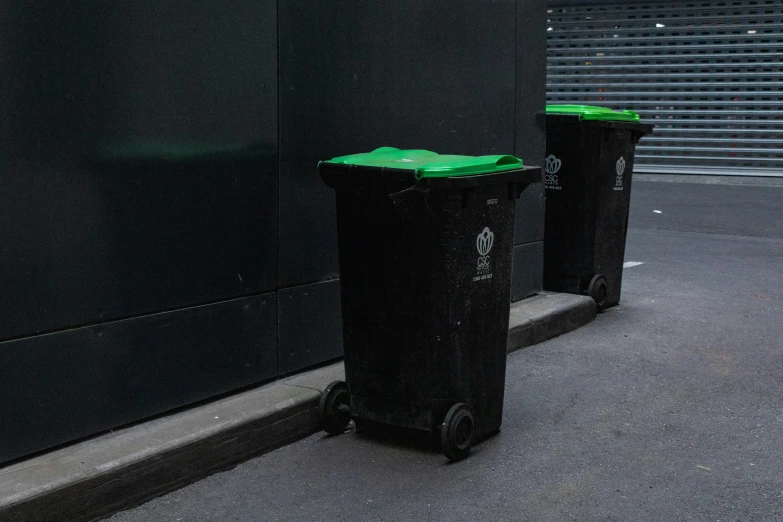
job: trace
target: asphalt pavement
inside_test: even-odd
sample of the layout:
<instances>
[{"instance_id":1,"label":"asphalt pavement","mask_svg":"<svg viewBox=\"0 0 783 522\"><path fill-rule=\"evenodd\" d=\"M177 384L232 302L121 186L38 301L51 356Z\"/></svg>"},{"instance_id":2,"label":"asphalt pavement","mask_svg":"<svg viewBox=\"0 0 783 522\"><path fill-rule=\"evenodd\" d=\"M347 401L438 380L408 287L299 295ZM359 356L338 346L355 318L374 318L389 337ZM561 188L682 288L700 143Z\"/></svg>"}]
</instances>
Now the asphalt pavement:
<instances>
[{"instance_id":1,"label":"asphalt pavement","mask_svg":"<svg viewBox=\"0 0 783 522\"><path fill-rule=\"evenodd\" d=\"M475 448L469 459L450 465L442 455L398 438L349 433L334 437L317 434L111 518L115 522L168 521L304 521L328 520L395 521L409 520L496 521L783 521L783 187L638 181L634 183L626 262L640 263L625 269L622 302L582 329L510 355L502 433Z\"/></svg>"}]
</instances>

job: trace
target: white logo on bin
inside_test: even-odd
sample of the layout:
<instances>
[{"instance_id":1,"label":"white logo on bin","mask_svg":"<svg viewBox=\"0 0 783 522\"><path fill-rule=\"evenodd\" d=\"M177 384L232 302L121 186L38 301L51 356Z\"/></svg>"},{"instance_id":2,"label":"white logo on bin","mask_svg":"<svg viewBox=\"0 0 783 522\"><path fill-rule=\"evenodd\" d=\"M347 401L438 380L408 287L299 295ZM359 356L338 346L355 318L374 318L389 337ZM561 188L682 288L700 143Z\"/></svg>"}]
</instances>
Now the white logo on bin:
<instances>
[{"instance_id":1,"label":"white logo on bin","mask_svg":"<svg viewBox=\"0 0 783 522\"><path fill-rule=\"evenodd\" d=\"M620 157L616 164L616 172L618 176L622 176L625 170L626 164L624 157Z\"/></svg>"},{"instance_id":2,"label":"white logo on bin","mask_svg":"<svg viewBox=\"0 0 783 522\"><path fill-rule=\"evenodd\" d=\"M490 258L489 254L493 246L494 240L494 233L486 226L481 233L477 235L476 246L480 256L477 261L477 276L472 280L477 281L491 279L493 274L489 273L490 265Z\"/></svg>"},{"instance_id":3,"label":"white logo on bin","mask_svg":"<svg viewBox=\"0 0 783 522\"><path fill-rule=\"evenodd\" d=\"M494 233L490 231L489 227L485 227L483 231L478 235L476 243L478 251L481 256L487 256L491 250L493 245L494 239Z\"/></svg>"},{"instance_id":4,"label":"white logo on bin","mask_svg":"<svg viewBox=\"0 0 783 522\"><path fill-rule=\"evenodd\" d=\"M561 188L559 184L559 177L557 174L561 168L563 162L551 153L545 160L545 188L555 190L560 190Z\"/></svg>"},{"instance_id":5,"label":"white logo on bin","mask_svg":"<svg viewBox=\"0 0 783 522\"><path fill-rule=\"evenodd\" d=\"M560 169L562 165L562 161L552 154L545 159L545 170L547 174L556 174Z\"/></svg>"},{"instance_id":6,"label":"white logo on bin","mask_svg":"<svg viewBox=\"0 0 783 522\"><path fill-rule=\"evenodd\" d=\"M624 157L620 157L616 164L616 181L614 189L616 191L623 191L623 176L626 166L626 162Z\"/></svg>"}]
</instances>

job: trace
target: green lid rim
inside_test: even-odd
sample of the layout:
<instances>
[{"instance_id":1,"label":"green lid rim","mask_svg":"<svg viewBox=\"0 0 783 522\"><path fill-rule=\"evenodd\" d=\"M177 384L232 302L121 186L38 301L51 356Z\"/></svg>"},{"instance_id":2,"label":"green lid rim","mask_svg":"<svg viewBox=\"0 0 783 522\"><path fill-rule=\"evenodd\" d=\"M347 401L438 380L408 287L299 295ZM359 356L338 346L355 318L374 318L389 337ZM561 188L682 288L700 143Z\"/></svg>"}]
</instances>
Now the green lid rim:
<instances>
[{"instance_id":1,"label":"green lid rim","mask_svg":"<svg viewBox=\"0 0 783 522\"><path fill-rule=\"evenodd\" d=\"M546 105L546 111L547 115L570 115L577 116L580 120L591 121L615 121L640 122L640 117L636 112L629 110L616 111L612 109L604 107L585 105Z\"/></svg>"},{"instance_id":2,"label":"green lid rim","mask_svg":"<svg viewBox=\"0 0 783 522\"><path fill-rule=\"evenodd\" d=\"M359 167L378 167L412 171L415 179L457 177L461 177L490 174L523 168L523 163L521 159L511 155L464 156L448 155L442 155L426 150L420 149L402 150L392 147L381 147L370 152L336 157L328 161ZM354 162L363 160L370 160L367 164ZM379 158L376 162L371 161L374 155ZM406 163L410 163L410 168L405 167Z\"/></svg>"}]
</instances>

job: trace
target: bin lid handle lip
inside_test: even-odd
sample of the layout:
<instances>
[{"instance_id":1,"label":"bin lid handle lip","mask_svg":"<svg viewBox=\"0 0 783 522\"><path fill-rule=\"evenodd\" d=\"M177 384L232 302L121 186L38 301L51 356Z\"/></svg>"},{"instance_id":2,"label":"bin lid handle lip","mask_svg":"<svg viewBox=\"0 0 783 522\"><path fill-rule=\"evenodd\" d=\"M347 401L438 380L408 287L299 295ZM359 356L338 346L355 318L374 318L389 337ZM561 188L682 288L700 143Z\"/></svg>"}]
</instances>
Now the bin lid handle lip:
<instances>
[{"instance_id":1,"label":"bin lid handle lip","mask_svg":"<svg viewBox=\"0 0 783 522\"><path fill-rule=\"evenodd\" d=\"M349 165L359 168L383 168L408 171L414 175L416 179L435 177L449 177L488 174L510 170L523 168L522 160L512 155L493 155L475 156L440 154L424 149L401 150L393 147L380 147L369 153L362 153L336 157L324 163Z\"/></svg>"},{"instance_id":2,"label":"bin lid handle lip","mask_svg":"<svg viewBox=\"0 0 783 522\"><path fill-rule=\"evenodd\" d=\"M623 110L617 111L610 108L604 107L585 105L546 105L546 115L570 115L577 116L580 120L591 121L618 121L639 122L640 118L639 114L631 110Z\"/></svg>"},{"instance_id":3,"label":"bin lid handle lip","mask_svg":"<svg viewBox=\"0 0 783 522\"><path fill-rule=\"evenodd\" d=\"M460 158L456 160L438 162L436 161L429 163L417 168L415 172L416 179L436 177L444 177L465 176L487 174L509 170L522 168L523 164L522 160L512 155L487 155L489 156L465 157L452 156L449 158Z\"/></svg>"}]
</instances>

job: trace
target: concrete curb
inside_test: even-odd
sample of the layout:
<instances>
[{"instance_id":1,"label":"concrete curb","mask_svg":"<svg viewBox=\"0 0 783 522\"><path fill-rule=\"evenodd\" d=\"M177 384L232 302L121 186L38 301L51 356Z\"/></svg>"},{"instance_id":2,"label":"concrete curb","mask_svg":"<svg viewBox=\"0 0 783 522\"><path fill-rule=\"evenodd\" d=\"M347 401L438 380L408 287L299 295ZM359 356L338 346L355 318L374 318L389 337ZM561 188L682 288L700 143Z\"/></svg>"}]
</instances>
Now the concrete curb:
<instances>
[{"instance_id":1,"label":"concrete curb","mask_svg":"<svg viewBox=\"0 0 783 522\"><path fill-rule=\"evenodd\" d=\"M508 347L509 353L553 338L574 330L591 322L597 315L595 303L591 298L585 296L561 293L543 292L535 296L512 304L510 315Z\"/></svg>"},{"instance_id":2,"label":"concrete curb","mask_svg":"<svg viewBox=\"0 0 783 522\"><path fill-rule=\"evenodd\" d=\"M52 451L0 469L0 520L6 522L91 521L100 519L196 481L215 472L228 469L243 461L314 433L319 429L317 406L322 389L331 381L344 379L343 364L337 363L219 400ZM575 329L593 320L596 313L594 302L587 297L564 294L543 293L512 305L510 314L509 353Z\"/></svg>"}]
</instances>

